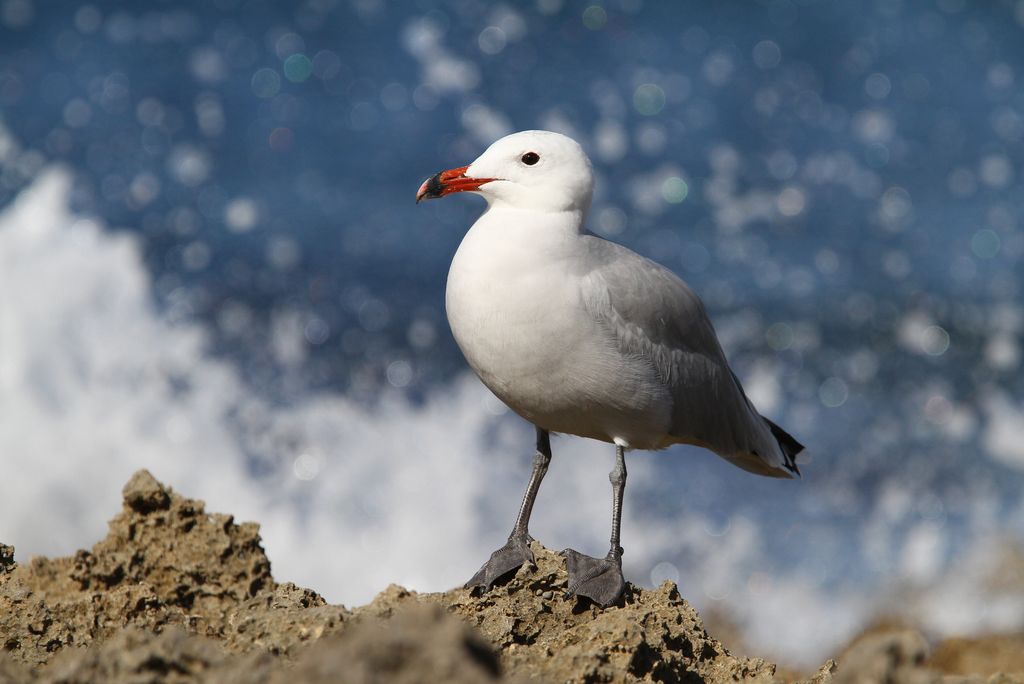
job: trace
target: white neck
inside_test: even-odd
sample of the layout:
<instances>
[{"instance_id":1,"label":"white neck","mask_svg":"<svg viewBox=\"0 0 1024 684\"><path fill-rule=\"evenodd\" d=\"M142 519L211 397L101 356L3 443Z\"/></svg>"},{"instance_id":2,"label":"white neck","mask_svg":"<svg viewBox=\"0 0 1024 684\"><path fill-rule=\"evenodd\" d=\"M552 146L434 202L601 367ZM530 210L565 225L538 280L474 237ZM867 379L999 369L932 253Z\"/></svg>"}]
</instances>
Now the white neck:
<instances>
[{"instance_id":1,"label":"white neck","mask_svg":"<svg viewBox=\"0 0 1024 684\"><path fill-rule=\"evenodd\" d=\"M481 228L487 231L500 231L510 239L516 239L516 232L524 239L546 242L551 238L558 239L583 234L586 215L586 210L574 209L563 211L539 211L527 209L501 202L492 202L474 224L471 231Z\"/></svg>"}]
</instances>

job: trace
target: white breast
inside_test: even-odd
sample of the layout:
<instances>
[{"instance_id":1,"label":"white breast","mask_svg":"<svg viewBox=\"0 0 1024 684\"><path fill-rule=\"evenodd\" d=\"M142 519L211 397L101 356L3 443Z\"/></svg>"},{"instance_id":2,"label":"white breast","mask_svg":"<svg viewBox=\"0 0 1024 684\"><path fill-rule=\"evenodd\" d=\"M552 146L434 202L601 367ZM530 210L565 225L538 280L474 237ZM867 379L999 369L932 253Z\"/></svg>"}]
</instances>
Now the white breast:
<instances>
[{"instance_id":1,"label":"white breast","mask_svg":"<svg viewBox=\"0 0 1024 684\"><path fill-rule=\"evenodd\" d=\"M667 430L671 401L647 364L638 359L622 359L607 331L586 312L580 302L581 263L576 230L528 215L516 216L491 211L482 216L465 237L450 267L446 296L447 315L453 334L471 367L495 395L528 420L548 430L612 441L617 438L634 446L654 446Z\"/></svg>"}]
</instances>

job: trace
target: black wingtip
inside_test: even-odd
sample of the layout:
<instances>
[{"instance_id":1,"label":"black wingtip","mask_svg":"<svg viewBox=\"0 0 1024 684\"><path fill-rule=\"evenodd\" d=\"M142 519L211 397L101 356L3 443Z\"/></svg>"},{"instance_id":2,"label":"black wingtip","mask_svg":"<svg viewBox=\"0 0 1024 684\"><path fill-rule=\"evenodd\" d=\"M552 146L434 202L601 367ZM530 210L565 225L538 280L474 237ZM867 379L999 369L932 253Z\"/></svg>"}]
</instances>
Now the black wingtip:
<instances>
[{"instance_id":1,"label":"black wingtip","mask_svg":"<svg viewBox=\"0 0 1024 684\"><path fill-rule=\"evenodd\" d=\"M796 460L797 456L804 451L805 447L783 429L769 419L765 418L766 423L768 424L773 435L777 441L782 451L785 458L784 467L798 477L801 476Z\"/></svg>"}]
</instances>

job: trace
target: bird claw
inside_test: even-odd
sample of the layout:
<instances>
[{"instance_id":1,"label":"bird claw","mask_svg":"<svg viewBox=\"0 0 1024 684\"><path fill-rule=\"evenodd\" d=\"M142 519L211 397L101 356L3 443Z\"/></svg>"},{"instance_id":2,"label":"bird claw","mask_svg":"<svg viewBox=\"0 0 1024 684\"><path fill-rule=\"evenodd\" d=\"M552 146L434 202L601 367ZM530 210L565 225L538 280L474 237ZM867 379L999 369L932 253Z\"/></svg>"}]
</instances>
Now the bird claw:
<instances>
[{"instance_id":1,"label":"bird claw","mask_svg":"<svg viewBox=\"0 0 1024 684\"><path fill-rule=\"evenodd\" d=\"M607 607L615 603L624 595L625 583L621 568L621 558L612 554L605 558L599 559L582 554L572 549L566 549L560 553L566 558L569 578L566 598L576 595L588 598L602 607Z\"/></svg>"},{"instance_id":2,"label":"bird claw","mask_svg":"<svg viewBox=\"0 0 1024 684\"><path fill-rule=\"evenodd\" d=\"M485 591L489 590L498 580L519 568L526 563L535 564L535 557L529 546L530 537L526 536L510 538L505 545L492 553L489 559L471 579L466 583L465 588L473 588L478 587Z\"/></svg>"}]
</instances>

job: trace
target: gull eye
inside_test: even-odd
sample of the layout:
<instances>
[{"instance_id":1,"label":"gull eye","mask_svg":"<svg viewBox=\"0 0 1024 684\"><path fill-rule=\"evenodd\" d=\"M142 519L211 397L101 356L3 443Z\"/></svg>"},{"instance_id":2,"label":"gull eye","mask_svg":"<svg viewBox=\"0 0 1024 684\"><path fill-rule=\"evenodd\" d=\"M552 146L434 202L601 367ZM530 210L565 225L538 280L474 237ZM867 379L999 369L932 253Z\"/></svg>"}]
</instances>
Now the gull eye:
<instances>
[{"instance_id":1,"label":"gull eye","mask_svg":"<svg viewBox=\"0 0 1024 684\"><path fill-rule=\"evenodd\" d=\"M521 161L525 164L531 166L536 164L540 160L540 156L534 152L527 152L521 157Z\"/></svg>"}]
</instances>

